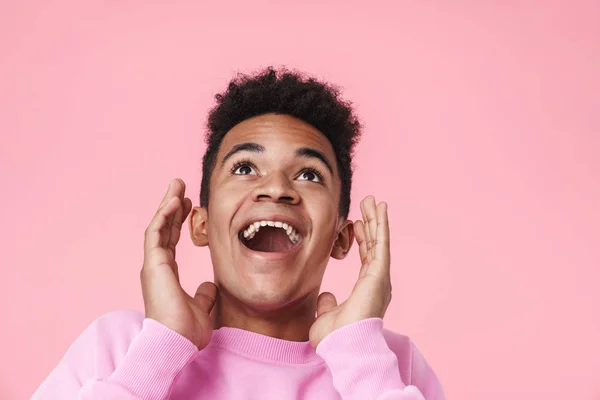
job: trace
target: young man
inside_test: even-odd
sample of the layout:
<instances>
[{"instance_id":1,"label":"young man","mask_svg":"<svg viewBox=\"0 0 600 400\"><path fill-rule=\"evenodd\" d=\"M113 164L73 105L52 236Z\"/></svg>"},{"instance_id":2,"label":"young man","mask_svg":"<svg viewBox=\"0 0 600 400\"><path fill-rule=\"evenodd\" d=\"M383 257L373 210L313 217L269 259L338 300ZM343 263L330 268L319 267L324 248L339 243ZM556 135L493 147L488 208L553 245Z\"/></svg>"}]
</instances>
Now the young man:
<instances>
[{"instance_id":1,"label":"young man","mask_svg":"<svg viewBox=\"0 0 600 400\"><path fill-rule=\"evenodd\" d=\"M146 314L130 311L115 311L100 317L85 330L34 394L33 399L90 400L111 399L134 400L249 399L440 400L445 398L437 377L408 337L382 329L382 319L391 299L389 234L386 204L369 196L361 202L362 221L348 221L352 172L351 157L362 128L348 102L344 102L335 88L296 73L268 69L252 76L241 76L231 82L225 92L216 96L217 106L210 112L199 207L193 207L182 180L174 179L145 233L144 263L140 274ZM180 287L175 251L187 215L193 244L209 247L214 270L214 281L201 284L192 298ZM356 261L358 280L349 298L339 304L332 293L318 293L329 258L343 259L356 238L361 259Z\"/></svg>"}]
</instances>

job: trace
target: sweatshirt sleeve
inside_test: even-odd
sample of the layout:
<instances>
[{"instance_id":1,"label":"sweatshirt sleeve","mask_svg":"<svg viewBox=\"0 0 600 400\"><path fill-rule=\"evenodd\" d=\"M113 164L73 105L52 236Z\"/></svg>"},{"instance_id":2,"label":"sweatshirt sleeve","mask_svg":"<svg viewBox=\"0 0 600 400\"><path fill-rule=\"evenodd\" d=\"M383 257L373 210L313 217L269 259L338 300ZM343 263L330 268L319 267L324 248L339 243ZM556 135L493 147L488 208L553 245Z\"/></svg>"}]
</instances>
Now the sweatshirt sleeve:
<instances>
[{"instance_id":1,"label":"sweatshirt sleeve","mask_svg":"<svg viewBox=\"0 0 600 400\"><path fill-rule=\"evenodd\" d=\"M167 399L172 385L177 376L190 361L199 353L195 345L183 336L152 319L143 319L136 329L131 327L131 318L123 316L123 311L116 311L101 317L92 323L72 344L58 364L40 386L33 395L32 400L107 400L111 399L128 400L158 400Z\"/></svg>"},{"instance_id":2,"label":"sweatshirt sleeve","mask_svg":"<svg viewBox=\"0 0 600 400\"><path fill-rule=\"evenodd\" d=\"M370 318L343 327L326 336L317 347L316 352L327 364L332 374L334 386L343 400L443 400L443 397L426 399L418 388L413 385L407 385L401 380L397 356L388 346L383 334L383 320L379 318Z\"/></svg>"}]
</instances>

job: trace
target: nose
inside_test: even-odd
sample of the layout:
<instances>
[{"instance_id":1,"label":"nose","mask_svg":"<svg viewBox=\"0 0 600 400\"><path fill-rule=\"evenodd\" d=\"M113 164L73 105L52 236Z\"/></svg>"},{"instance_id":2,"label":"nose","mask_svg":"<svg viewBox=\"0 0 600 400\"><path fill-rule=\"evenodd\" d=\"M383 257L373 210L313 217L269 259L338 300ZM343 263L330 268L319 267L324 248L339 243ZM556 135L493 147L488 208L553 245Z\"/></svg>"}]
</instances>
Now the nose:
<instances>
[{"instance_id":1,"label":"nose","mask_svg":"<svg viewBox=\"0 0 600 400\"><path fill-rule=\"evenodd\" d=\"M291 183L288 178L281 173L274 173L267 176L263 177L259 185L253 189L252 194L253 201L262 201L283 202L289 204L298 204L300 200L300 196Z\"/></svg>"}]
</instances>

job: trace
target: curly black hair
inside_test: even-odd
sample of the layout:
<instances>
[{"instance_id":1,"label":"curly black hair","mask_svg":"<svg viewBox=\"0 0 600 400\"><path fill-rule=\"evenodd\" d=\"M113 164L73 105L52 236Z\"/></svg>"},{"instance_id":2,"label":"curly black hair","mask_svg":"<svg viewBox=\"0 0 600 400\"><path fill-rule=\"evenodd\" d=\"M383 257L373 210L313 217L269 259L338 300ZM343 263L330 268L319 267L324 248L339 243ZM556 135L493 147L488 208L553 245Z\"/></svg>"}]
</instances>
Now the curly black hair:
<instances>
[{"instance_id":1,"label":"curly black hair","mask_svg":"<svg viewBox=\"0 0 600 400\"><path fill-rule=\"evenodd\" d=\"M267 68L252 75L240 74L230 82L226 91L215 96L217 104L209 112L207 124L208 130L205 139L207 146L202 165L203 171L200 195L200 204L203 208L208 206L210 180L216 161L219 148L227 132L240 122L253 117L270 113L288 115L295 117L311 125L321 132L331 143L335 153L341 186L339 213L347 219L349 211L352 176L352 159L354 147L358 141L362 132L362 126L355 113L350 102L341 99L339 89L332 85L307 76L302 73L288 70L284 68L277 70L272 67Z\"/></svg>"}]
</instances>

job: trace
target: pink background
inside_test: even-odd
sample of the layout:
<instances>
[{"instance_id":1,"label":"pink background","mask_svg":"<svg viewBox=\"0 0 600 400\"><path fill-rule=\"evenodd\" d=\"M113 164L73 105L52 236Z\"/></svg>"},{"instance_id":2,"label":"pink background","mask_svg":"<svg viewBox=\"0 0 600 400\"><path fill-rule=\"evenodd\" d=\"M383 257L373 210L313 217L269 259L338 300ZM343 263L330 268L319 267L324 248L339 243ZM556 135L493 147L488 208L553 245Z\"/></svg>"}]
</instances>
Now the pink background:
<instances>
[{"instance_id":1,"label":"pink background","mask_svg":"<svg viewBox=\"0 0 600 400\"><path fill-rule=\"evenodd\" d=\"M0 10L0 90L1 266L0 399L27 399L61 358L67 347L92 320L109 310L125 308L143 309L139 279L144 231L172 177L185 179L190 195L197 205L206 111L234 73L272 64L300 68L345 87L344 96L354 101L367 129L358 150L352 218L358 218L357 204L367 193L389 202L392 232L394 299L386 317L387 327L411 336L439 375L450 400L559 399L570 389L569 399L600 400L600 99L600 4L596 1L563 2L501 1L306 2L238 1L232 3L168 1L88 2L1 1ZM186 228L178 255L184 287L190 291L201 281L212 277L207 250L193 247ZM345 299L358 272L356 248L345 262L331 262L323 287Z\"/></svg>"}]
</instances>

